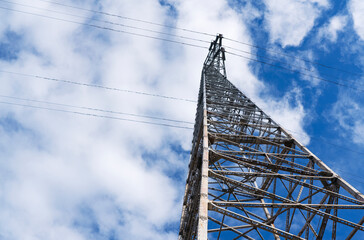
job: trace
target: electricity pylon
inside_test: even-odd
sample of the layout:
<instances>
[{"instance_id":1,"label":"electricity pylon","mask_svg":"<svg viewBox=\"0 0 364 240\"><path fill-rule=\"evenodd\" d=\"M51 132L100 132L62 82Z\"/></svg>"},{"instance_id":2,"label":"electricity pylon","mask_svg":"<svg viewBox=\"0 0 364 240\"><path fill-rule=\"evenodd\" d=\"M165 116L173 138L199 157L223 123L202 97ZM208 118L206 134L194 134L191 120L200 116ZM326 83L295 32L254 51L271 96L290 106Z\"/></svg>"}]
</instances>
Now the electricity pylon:
<instances>
[{"instance_id":1,"label":"electricity pylon","mask_svg":"<svg viewBox=\"0 0 364 240\"><path fill-rule=\"evenodd\" d=\"M179 239L196 239L200 240L213 239L364 239L364 196L331 169L266 114L230 82L226 79L225 60L225 52L222 46L222 35L218 35L212 43L207 57L204 63L199 93L188 175L186 185L180 226Z\"/></svg>"}]
</instances>

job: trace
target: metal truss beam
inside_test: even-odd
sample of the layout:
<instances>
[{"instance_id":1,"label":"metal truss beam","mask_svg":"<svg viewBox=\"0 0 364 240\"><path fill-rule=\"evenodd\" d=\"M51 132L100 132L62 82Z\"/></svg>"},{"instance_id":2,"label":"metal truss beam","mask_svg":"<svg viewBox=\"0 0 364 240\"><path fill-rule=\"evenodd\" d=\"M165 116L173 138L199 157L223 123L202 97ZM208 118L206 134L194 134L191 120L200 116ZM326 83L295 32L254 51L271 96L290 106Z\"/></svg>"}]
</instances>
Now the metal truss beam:
<instances>
[{"instance_id":1,"label":"metal truss beam","mask_svg":"<svg viewBox=\"0 0 364 240\"><path fill-rule=\"evenodd\" d=\"M222 35L218 35L211 44L202 72L189 168L184 197L179 236L179 240L196 239L200 240L215 239L308 239L312 237L319 239L351 239L364 232L364 195L349 184L266 114L227 79L225 67L225 52L222 46Z\"/></svg>"}]
</instances>

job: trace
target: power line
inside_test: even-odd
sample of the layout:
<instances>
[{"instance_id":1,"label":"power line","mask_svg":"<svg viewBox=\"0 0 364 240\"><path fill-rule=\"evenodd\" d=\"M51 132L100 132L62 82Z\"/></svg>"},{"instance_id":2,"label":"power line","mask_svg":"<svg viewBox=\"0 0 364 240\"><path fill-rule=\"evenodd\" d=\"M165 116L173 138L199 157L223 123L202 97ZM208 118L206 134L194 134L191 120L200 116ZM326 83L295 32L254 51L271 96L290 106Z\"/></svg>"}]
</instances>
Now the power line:
<instances>
[{"instance_id":1,"label":"power line","mask_svg":"<svg viewBox=\"0 0 364 240\"><path fill-rule=\"evenodd\" d=\"M268 48L263 47L256 45L236 40L229 38L224 37L224 39L229 41L237 43L251 47L263 50L267 52L269 52L284 56L299 60L316 65L322 67L330 69L332 69L350 74L356 75L359 76L363 76L363 74L351 72L346 70L335 67L320 63L314 61L299 57L293 56L289 54L284 53L275 51Z\"/></svg>"},{"instance_id":2,"label":"power line","mask_svg":"<svg viewBox=\"0 0 364 240\"><path fill-rule=\"evenodd\" d=\"M42 77L40 76L27 74L12 72L1 70L0 71L1 72L12 74L15 74L23 76L32 77L46 80L60 82L77 85L99 88L103 89L110 90L125 92L134 93L151 96L155 97L159 97L167 99L175 100L179 100L196 103L197 102L192 100L181 98L179 98L161 95L135 91L122 89L115 88L98 85L84 83L65 80L57 79L56 78ZM319 139L324 141L331 145L354 152L361 154L364 154L364 152L361 152L347 148L328 142L323 139L308 135L309 137ZM297 134L301 134L300 133L290 130L288 131L293 132Z\"/></svg>"},{"instance_id":3,"label":"power line","mask_svg":"<svg viewBox=\"0 0 364 240\"><path fill-rule=\"evenodd\" d=\"M140 123L145 124L156 125L160 126L177 128L184 129L188 129L190 130L194 128L190 127L180 126L175 125L160 123L146 121L136 120L110 116L88 113L59 109L45 107L33 106L35 105L21 104L8 102L0 101L1 104L5 104L10 105L19 106L31 108L38 109L53 111L66 113L70 113L80 115L89 116L93 117L110 119L124 121Z\"/></svg>"},{"instance_id":4,"label":"power line","mask_svg":"<svg viewBox=\"0 0 364 240\"><path fill-rule=\"evenodd\" d=\"M164 27L172 29L176 29L187 32L204 35L212 37L215 37L215 34L208 33L189 29L176 27L176 26L167 25L139 19L124 16L116 14L108 13L106 12L89 9L74 6L56 2L43 0L37 0L40 1L45 2L57 5L80 10L89 12L118 18L137 22L146 23L152 25Z\"/></svg>"},{"instance_id":5,"label":"power line","mask_svg":"<svg viewBox=\"0 0 364 240\"><path fill-rule=\"evenodd\" d=\"M228 54L246 59L274 67L282 70L300 74L305 76L317 79L323 81L338 85L339 86L345 87L358 91L364 91L364 89L355 88L355 87L343 84L339 82L324 78L313 75L308 74L301 71L291 69L283 66L277 65L260 60L244 56L243 55L230 52L225 52Z\"/></svg>"},{"instance_id":6,"label":"power line","mask_svg":"<svg viewBox=\"0 0 364 240\"><path fill-rule=\"evenodd\" d=\"M0 68L0 72L1 72L9 74L13 74L22 76L35 78L49 81L60 82L75 85L90 87L108 90L114 91L131 93L143 95L156 97L175 100L179 100L194 103L196 103L196 101L189 99L175 97L149 93L139 91L135 91L126 89L122 89L118 88L110 87L94 84L79 82L54 78L29 74L14 72L2 70Z\"/></svg>"},{"instance_id":7,"label":"power line","mask_svg":"<svg viewBox=\"0 0 364 240\"><path fill-rule=\"evenodd\" d=\"M41 107L32 105L13 103L8 102L0 101L0 103L5 104L32 108L39 109L69 113L104 118L134 122L142 123L172 127L188 129L192 129L194 128L173 125L167 124L136 120L109 116L95 114L80 112L45 107ZM12 96L0 95L0 97L8 98L26 101L30 101L35 102L61 106L76 108L80 109L98 111L107 113L120 114L134 116L154 119L189 124L194 124L191 122L155 117L135 114L125 113L114 111L105 110L93 108L78 106L51 102L35 100L23 98L14 97ZM311 135L305 134L300 133L289 129L285 129L289 132L304 136L309 136L310 138L317 139L326 143L327 144L352 152L360 154L364 154L363 152L358 151L338 145L325 140L321 137L315 137Z\"/></svg>"},{"instance_id":8,"label":"power line","mask_svg":"<svg viewBox=\"0 0 364 240\"><path fill-rule=\"evenodd\" d=\"M96 25L86 23L82 23L63 19L52 17L51 17L44 15L36 14L23 11L0 7L0 9L2 9L23 13L38 16L52 19L57 20L84 25L117 32L122 33L130 34L136 36L145 37L169 42L176 43L199 48L207 49L209 48L193 44L186 43L178 41L151 36L142 34L134 33L116 29L105 27L103 27ZM316 76L305 73L301 71L295 70L263 61L256 59L244 56L243 55L230 52L225 52L232 55L233 55L253 61L268 65L274 67L282 69L288 71L296 73L300 73L302 75L331 83L341 86L353 89L359 91L364 91L364 89L360 89L350 86L331 80Z\"/></svg>"},{"instance_id":9,"label":"power line","mask_svg":"<svg viewBox=\"0 0 364 240\"><path fill-rule=\"evenodd\" d=\"M302 71L314 73L315 69L302 68L295 65L289 64L285 62L278 60L274 58L267 57L259 54L255 54L248 51L243 50L227 46L225 46L225 49L229 49L243 53L260 58L273 61L277 63L280 63L292 68L294 68L290 70L296 69ZM342 79L336 79L334 80L344 81L350 83L356 83L355 81ZM329 76L327 77L334 78L333 76L328 74L323 73L319 73L322 75ZM254 59L250 59L248 60L252 60ZM257 59L256 59L257 61L259 60Z\"/></svg>"},{"instance_id":10,"label":"power line","mask_svg":"<svg viewBox=\"0 0 364 240\"><path fill-rule=\"evenodd\" d=\"M49 80L73 84L86 86L106 89L140 94L165 98L177 100L182 100L191 102L195 102L195 101L187 99L178 98L165 96L156 94L152 94L141 92L129 90L121 89L106 87L98 85L76 82L70 81L38 76L34 75L25 74L21 74L12 72L2 71L0 69L0 72L4 72L21 75L28 76ZM176 41L138 34L128 32L114 29L106 28L99 26L95 25L76 22L58 18L51 17L43 15L37 14L16 10L5 8L0 7L0 8L13 11L34 15L53 19L63 21L99 28L114 31L125 33L134 34L132 35L147 37L159 40L168 41L183 44L190 46L198 47L207 49L206 47L198 46ZM306 74L299 71L290 69L285 67L276 65L262 61L237 54L230 52L226 52L229 54L244 58L253 61L279 68L293 72L299 73L303 75L332 83L337 85L346 87L361 91L363 91L362 89L358 89L350 86L345 85L341 83L319 77L311 75ZM101 12L90 10L92 12L99 13ZM139 20L143 22L147 22L148 21ZM112 13L108 15L113 16ZM165 25L159 24L163 27ZM49 2L48 0L43 2ZM234 40L226 38L224 39ZM59 5L64 5L63 3ZM215 36L210 34L208 35ZM109 14L103 13L107 15Z\"/></svg>"},{"instance_id":11,"label":"power line","mask_svg":"<svg viewBox=\"0 0 364 240\"><path fill-rule=\"evenodd\" d=\"M147 38L164 41L173 43L180 44L192 47L204 49L208 49L208 47L206 47L194 44L178 41L159 37L151 36L143 34L131 32L123 30L116 29L108 27L105 27L93 24L87 23L83 23L71 20L62 19L62 18L53 17L45 15L28 12L20 10L17 10L9 8L4 7L0 7L0 9L2 9L20 13L36 16L51 19L70 23L87 26L109 31L127 34L131 35L136 36Z\"/></svg>"},{"instance_id":12,"label":"power line","mask_svg":"<svg viewBox=\"0 0 364 240\"><path fill-rule=\"evenodd\" d=\"M58 11L41 8L28 5L16 2L12 2L4 0L0 0L0 2L4 2L13 4L39 10L46 10L46 11L74 17L79 18L83 20L86 20L98 22L109 24L123 27L128 28L145 31L148 32L155 33L168 36L184 39L189 40L196 41L204 43L210 43L210 41L194 38L182 36L180 35L163 32L139 27L132 26L130 25L124 24L108 21L97 19L87 18L87 16L83 16L67 13L62 12Z\"/></svg>"},{"instance_id":13,"label":"power line","mask_svg":"<svg viewBox=\"0 0 364 240\"><path fill-rule=\"evenodd\" d=\"M125 27L133 29L141 30L153 33L155 33L168 36L176 37L189 40L197 41L205 43L210 43L210 41L187 37L163 32L151 30L149 29L132 26L113 22L96 19L90 19L88 20L95 21L110 24L118 26ZM2 2L4 2L14 4L21 6L23 6L34 9L43 10L47 10L48 12L52 12L57 13L68 16L76 17L85 20L86 16L81 16L73 14L61 12L32 6L16 2L12 2L4 0L0 0ZM250 52L235 48L227 46L225 48L241 52L253 56L260 57L265 59L274 61L280 63L287 64L276 59L269 58L261 55L255 54L253 54ZM313 72L313 70L305 68L297 68L306 71ZM293 65L288 65L288 66L292 67L296 67Z\"/></svg>"},{"instance_id":14,"label":"power line","mask_svg":"<svg viewBox=\"0 0 364 240\"><path fill-rule=\"evenodd\" d=\"M75 106L71 105L26 99L12 97L6 96L10 98L36 102L70 107L88 110L91 110L140 117L150 118L167 121L182 122L180 123L194 124L190 122L153 117L105 110L92 108ZM186 43L144 35L113 29L103 27L95 25L76 22L47 16L43 15L25 12L11 9L3 8L8 10L20 12L29 14L73 23L80 24L103 29L108 30L131 34L134 35L157 39L158 40L173 42L195 47L205 48L205 47L193 45ZM43 79L88 86L128 92L141 94L185 101L195 102L195 101L186 99L170 97L160 95L113 88L105 87L97 85L81 83L43 77L37 76L32 76ZM101 117L122 120L129 121L174 127L185 128L183 127L162 124L158 124L149 122L126 119L112 117L93 114L89 114L78 112L47 108L33 106L21 104L16 104L4 102L0 102L2 103L43 109L57 111L66 112L97 117ZM362 75L360 74L354 73L308 60L283 53L275 52L267 48L263 48L258 46L234 40L226 37L225 39L253 47L262 49L271 52L287 56L293 58L298 59L328 68L334 69L351 74ZM151 30L113 22L94 19L91 21L96 21L145 31L176 37L207 43L210 41L205 41L200 39L192 38L166 33ZM248 58L247 59L291 71L296 72L314 78L357 90L363 91L363 90L355 88L330 80L321 78L316 76L308 75L298 71L260 61L256 59ZM86 10L88 11L111 16L115 16L126 19L136 21L187 31L202 34L201 32L154 23L142 20L134 19L92 10ZM48 11L81 18L81 16L59 12L58 11L48 10ZM235 48L227 47L228 48L239 51L252 55L253 54ZM16 3L15 4L36 8L28 5ZM55 4L66 6L68 5L52 2ZM238 56L240 55L237 54L229 52L227 53ZM215 36L212 34L202 33L209 36ZM258 55L254 55L258 57L265 57ZM326 142L335 146L339 146L337 145ZM42 1L46 3L51 1ZM72 7L75 8L80 9L82 8ZM7 0L2 2L8 2ZM275 59L269 59L276 61ZM309 71L309 69L303 69ZM0 97L6 97L5 95ZM345 148L351 151L353 150ZM239 56L245 58L244 56Z\"/></svg>"},{"instance_id":15,"label":"power line","mask_svg":"<svg viewBox=\"0 0 364 240\"><path fill-rule=\"evenodd\" d=\"M175 122L187 124L195 124L192 122L185 121L179 120L169 119L165 118L150 116L135 114L122 112L118 111L114 111L101 109L88 107L71 105L67 104L51 102L47 101L36 100L32 99L15 97L14 96L0 95L0 97L5 98L31 102L47 104L52 105L67 107L79 109L95 111L107 113L108 113L131 116L136 117L153 119L167 121L171 122Z\"/></svg>"},{"instance_id":16,"label":"power line","mask_svg":"<svg viewBox=\"0 0 364 240\"><path fill-rule=\"evenodd\" d=\"M45 2L74 9L85 11L89 12L118 18L138 22L164 27L172 29L182 30L182 31L194 33L212 37L215 37L215 34L208 33L189 29L181 28L174 26L157 23L134 18L127 17L122 15L109 13L101 11L92 10L65 4L47 0L39 0L37 1ZM346 70L331 66L300 57L293 56L289 54L272 50L268 48L248 43L230 38L224 36L224 39L233 42L258 49L288 57L295 59L305 61L303 62L311 63L318 66L343 72L359 76L363 76L363 74L358 73L354 73Z\"/></svg>"}]
</instances>

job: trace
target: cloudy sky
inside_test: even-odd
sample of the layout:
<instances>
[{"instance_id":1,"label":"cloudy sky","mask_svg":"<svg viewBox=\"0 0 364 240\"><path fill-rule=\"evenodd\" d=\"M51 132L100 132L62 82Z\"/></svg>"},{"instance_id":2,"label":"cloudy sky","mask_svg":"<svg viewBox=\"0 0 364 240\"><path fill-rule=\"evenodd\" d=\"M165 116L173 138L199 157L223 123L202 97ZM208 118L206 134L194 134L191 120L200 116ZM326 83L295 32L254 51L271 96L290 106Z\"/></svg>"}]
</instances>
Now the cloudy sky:
<instances>
[{"instance_id":1,"label":"cloudy sky","mask_svg":"<svg viewBox=\"0 0 364 240\"><path fill-rule=\"evenodd\" d=\"M358 190L364 192L364 180L362 176L364 145L364 3L360 0L213 0L71 0L55 2L40 0L0 1L0 238L5 240L56 239L176 239L189 157L196 102L203 61L207 54L209 43L218 32L224 35L223 43L228 53L226 62L228 78L264 110Z\"/></svg>"}]
</instances>

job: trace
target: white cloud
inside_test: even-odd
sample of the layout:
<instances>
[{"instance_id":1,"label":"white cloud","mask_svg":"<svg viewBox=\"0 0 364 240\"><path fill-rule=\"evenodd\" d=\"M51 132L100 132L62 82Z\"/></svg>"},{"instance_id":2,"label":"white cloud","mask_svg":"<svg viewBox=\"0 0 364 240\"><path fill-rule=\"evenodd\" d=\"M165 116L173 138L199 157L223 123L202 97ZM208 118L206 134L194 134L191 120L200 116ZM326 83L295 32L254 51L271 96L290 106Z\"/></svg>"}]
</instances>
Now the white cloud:
<instances>
[{"instance_id":1,"label":"white cloud","mask_svg":"<svg viewBox=\"0 0 364 240\"><path fill-rule=\"evenodd\" d=\"M348 21L346 16L335 16L330 19L328 24L326 24L319 30L318 35L319 38L325 38L332 42L336 42L338 33L342 31L347 24L347 20Z\"/></svg>"},{"instance_id":2,"label":"white cloud","mask_svg":"<svg viewBox=\"0 0 364 240\"><path fill-rule=\"evenodd\" d=\"M258 19L262 18L264 14L264 12L262 11L250 1L246 1L245 5L241 6L237 6L237 8L240 12L241 10L241 16L244 20L244 22L248 23Z\"/></svg>"},{"instance_id":3,"label":"white cloud","mask_svg":"<svg viewBox=\"0 0 364 240\"><path fill-rule=\"evenodd\" d=\"M364 109L362 105L354 100L351 96L341 95L339 99L335 104L332 111L331 110L331 114L337 121L342 129L338 128L341 134L351 139L355 143L360 144L364 144L364 123L362 117L364 113Z\"/></svg>"},{"instance_id":4,"label":"white cloud","mask_svg":"<svg viewBox=\"0 0 364 240\"><path fill-rule=\"evenodd\" d=\"M181 145L183 149L189 151L192 131L164 128L155 126L96 118L11 106L1 104L0 109L0 222L0 239L67 239L71 240L92 239L106 239L114 233L116 239L170 239L176 239L177 232L163 229L170 224L178 223L185 180L178 177L185 177L189 158L173 149ZM192 99L196 99L202 66L207 51L162 42L18 13L0 12L3 26L21 36L23 48L13 62L0 61L0 69L81 82L95 83L118 88L142 91ZM196 108L195 104L136 95L69 85L21 76L1 73L2 83L1 94L146 115L157 115L193 122ZM251 41L245 26L237 14L223 0L209 1L175 0L174 4L178 12L177 26L215 33L223 33L227 36L247 42ZM167 8L160 6L158 1L131 0L117 1L108 0L100 3L101 10L156 22L168 22ZM229 79L259 102L269 102L259 97L264 86L250 71L248 61L228 55L227 66ZM285 116L277 121L292 130L301 132L305 113L298 100L293 107L286 98L281 103L275 99L272 116ZM81 12L35 1L33 5L78 14ZM138 25L160 31L164 29L159 26ZM13 5L17 10L33 11ZM115 18L104 17L109 21L119 21ZM93 8L85 2L83 7ZM45 10L41 14L49 15L49 11ZM126 20L125 24L137 24Z\"/></svg>"},{"instance_id":5,"label":"white cloud","mask_svg":"<svg viewBox=\"0 0 364 240\"><path fill-rule=\"evenodd\" d=\"M354 23L354 28L361 39L364 40L364 28L363 24L364 20L364 2L360 0L351 0L349 4L349 9L351 12Z\"/></svg>"},{"instance_id":6,"label":"white cloud","mask_svg":"<svg viewBox=\"0 0 364 240\"><path fill-rule=\"evenodd\" d=\"M353 134L354 132L353 140L354 142L360 144L364 144L364 122L359 120L360 121L356 121L353 128Z\"/></svg>"},{"instance_id":7,"label":"white cloud","mask_svg":"<svg viewBox=\"0 0 364 240\"><path fill-rule=\"evenodd\" d=\"M327 0L317 1L287 0L265 0L266 7L265 20L267 25L267 29L270 34L270 38L271 42L280 44L284 47L289 45L292 46L298 46L314 25L315 19L319 16L323 9L328 8L329 4Z\"/></svg>"},{"instance_id":8,"label":"white cloud","mask_svg":"<svg viewBox=\"0 0 364 240\"><path fill-rule=\"evenodd\" d=\"M259 102L258 105L262 107L263 111L270 115L273 120L275 121L286 130L295 138L300 142L305 145L309 144L310 140L309 134L308 136L303 127L308 123L304 121L307 120L305 110L302 104L301 94L299 88L295 88L290 91L286 93L282 99L275 99L269 98Z\"/></svg>"}]
</instances>

